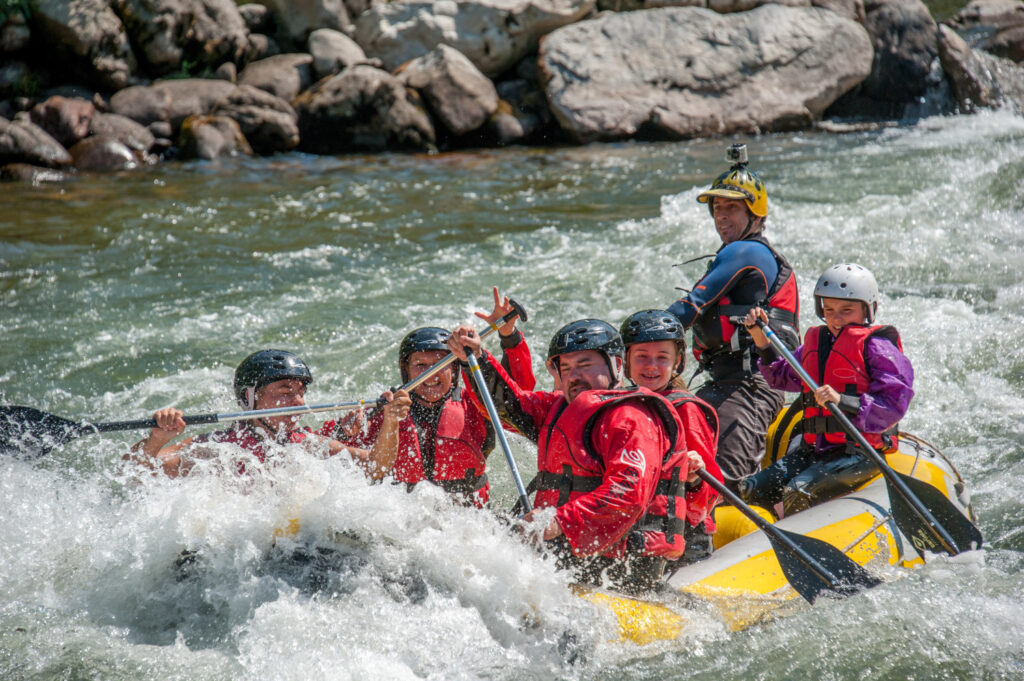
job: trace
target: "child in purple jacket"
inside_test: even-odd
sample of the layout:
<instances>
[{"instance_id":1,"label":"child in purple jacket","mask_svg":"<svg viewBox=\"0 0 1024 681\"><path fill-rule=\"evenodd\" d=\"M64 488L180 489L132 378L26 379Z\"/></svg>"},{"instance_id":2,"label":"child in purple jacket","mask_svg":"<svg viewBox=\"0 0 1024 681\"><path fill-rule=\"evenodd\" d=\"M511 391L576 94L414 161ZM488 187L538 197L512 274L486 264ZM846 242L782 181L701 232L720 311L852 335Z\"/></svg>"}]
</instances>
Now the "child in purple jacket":
<instances>
[{"instance_id":1,"label":"child in purple jacket","mask_svg":"<svg viewBox=\"0 0 1024 681\"><path fill-rule=\"evenodd\" d=\"M754 307L743 321L757 348L761 373L772 388L801 393L803 438L779 461L740 482L739 489L745 501L770 508L782 501L785 516L852 490L877 474L878 470L823 406L834 401L873 447L882 452L897 450L897 424L906 412L913 395L913 368L902 350L899 334L894 327L873 324L877 308L878 286L870 270L855 264L839 264L828 269L819 279L813 293L817 314L826 324L809 329L802 345L793 354L820 387L812 393L785 359L778 356L756 322L768 318L763 310Z\"/></svg>"}]
</instances>

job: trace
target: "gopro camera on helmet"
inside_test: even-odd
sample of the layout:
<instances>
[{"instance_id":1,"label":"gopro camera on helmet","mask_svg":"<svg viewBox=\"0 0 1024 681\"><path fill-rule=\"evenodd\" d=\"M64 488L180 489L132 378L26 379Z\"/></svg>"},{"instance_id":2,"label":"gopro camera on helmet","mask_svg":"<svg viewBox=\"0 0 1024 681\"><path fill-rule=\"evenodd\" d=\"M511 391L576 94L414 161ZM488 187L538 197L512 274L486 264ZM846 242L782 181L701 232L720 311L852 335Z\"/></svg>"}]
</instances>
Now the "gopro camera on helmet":
<instances>
[{"instance_id":1,"label":"gopro camera on helmet","mask_svg":"<svg viewBox=\"0 0 1024 681\"><path fill-rule=\"evenodd\" d=\"M748 156L746 146L745 144L733 144L726 150L726 161L730 162L735 165L744 165L748 163Z\"/></svg>"}]
</instances>

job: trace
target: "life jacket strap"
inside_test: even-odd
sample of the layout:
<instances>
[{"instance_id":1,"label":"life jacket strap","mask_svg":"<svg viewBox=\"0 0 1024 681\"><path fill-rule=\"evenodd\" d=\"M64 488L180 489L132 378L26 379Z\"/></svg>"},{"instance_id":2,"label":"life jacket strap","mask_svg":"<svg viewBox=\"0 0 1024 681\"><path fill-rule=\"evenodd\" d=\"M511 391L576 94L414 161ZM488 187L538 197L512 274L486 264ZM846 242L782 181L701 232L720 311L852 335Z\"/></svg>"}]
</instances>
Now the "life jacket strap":
<instances>
[{"instance_id":1,"label":"life jacket strap","mask_svg":"<svg viewBox=\"0 0 1024 681\"><path fill-rule=\"evenodd\" d=\"M460 479L444 480L436 480L433 482L447 492L453 494L462 494L466 496L471 496L476 492L483 489L488 483L488 479L485 472L478 476L474 468L469 468L466 472L465 477Z\"/></svg>"},{"instance_id":2,"label":"life jacket strap","mask_svg":"<svg viewBox=\"0 0 1024 681\"><path fill-rule=\"evenodd\" d=\"M575 492L582 493L591 493L601 485L603 479L601 475L589 476L572 475L572 467L564 463L561 474L543 471L539 472L534 480L536 491L542 491L559 490L558 507L568 503L571 493Z\"/></svg>"}]
</instances>

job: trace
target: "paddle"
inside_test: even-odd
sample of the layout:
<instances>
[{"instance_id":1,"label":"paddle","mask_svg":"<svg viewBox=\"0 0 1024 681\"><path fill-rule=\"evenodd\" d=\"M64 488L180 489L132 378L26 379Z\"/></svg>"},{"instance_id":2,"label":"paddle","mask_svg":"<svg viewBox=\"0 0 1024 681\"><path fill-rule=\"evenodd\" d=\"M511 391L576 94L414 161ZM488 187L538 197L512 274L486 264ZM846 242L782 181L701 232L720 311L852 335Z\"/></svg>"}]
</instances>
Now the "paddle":
<instances>
[{"instance_id":1,"label":"paddle","mask_svg":"<svg viewBox=\"0 0 1024 681\"><path fill-rule=\"evenodd\" d=\"M868 457L878 466L886 481L893 518L900 531L909 538L923 558L925 550L935 552L940 548L952 555L960 553L961 547L976 548L981 546L983 538L979 529L955 507L951 501L935 488L920 480L894 471L885 460L867 441L834 402L827 402L825 406L850 437L856 441L860 453ZM770 343L813 391L819 387L764 320L757 320L758 326L762 329Z\"/></svg>"},{"instance_id":2,"label":"paddle","mask_svg":"<svg viewBox=\"0 0 1024 681\"><path fill-rule=\"evenodd\" d=\"M529 513L532 509L527 493L523 484L515 461L505 435L504 430L478 361L470 351L466 355L472 376L478 388L477 392L487 411L511 472L519 496L519 500L525 513ZM522 312L521 319L526 322L525 310Z\"/></svg>"},{"instance_id":3,"label":"paddle","mask_svg":"<svg viewBox=\"0 0 1024 681\"><path fill-rule=\"evenodd\" d=\"M53 449L84 435L103 432L133 430L158 427L155 419L147 419L99 423L71 421L30 407L18 406L0 406L0 455L8 455L30 460L44 455ZM256 410L228 413L211 413L183 416L186 425L194 425L239 420L251 420L272 417L358 409L366 406L383 404L383 398L347 402ZM455 356L449 353L419 376L397 389L412 390L455 361ZM502 325L517 317L526 318L523 307L510 299L513 310L494 322L479 336L483 339L492 334Z\"/></svg>"},{"instance_id":4,"label":"paddle","mask_svg":"<svg viewBox=\"0 0 1024 681\"><path fill-rule=\"evenodd\" d=\"M819 539L784 530L766 521L738 496L705 470L701 469L696 474L725 498L764 532L772 546L784 575L796 591L811 604L824 592L844 597L878 585L882 582L872 575L837 548Z\"/></svg>"}]
</instances>

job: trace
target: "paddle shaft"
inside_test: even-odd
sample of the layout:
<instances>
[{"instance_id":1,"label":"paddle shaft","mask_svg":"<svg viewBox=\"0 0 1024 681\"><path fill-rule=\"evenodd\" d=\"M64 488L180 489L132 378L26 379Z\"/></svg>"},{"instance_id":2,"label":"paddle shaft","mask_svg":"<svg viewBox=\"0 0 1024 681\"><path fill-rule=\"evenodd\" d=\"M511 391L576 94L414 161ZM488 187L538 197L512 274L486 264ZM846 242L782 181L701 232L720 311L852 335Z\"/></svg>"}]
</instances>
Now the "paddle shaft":
<instances>
[{"instance_id":1,"label":"paddle shaft","mask_svg":"<svg viewBox=\"0 0 1024 681\"><path fill-rule=\"evenodd\" d=\"M497 438L501 446L510 470L525 513L529 513L532 509L527 493L521 479L517 466L506 438L502 424L478 361L472 353L467 351L466 355L471 374L477 386L480 399L486 408Z\"/></svg>"},{"instance_id":2,"label":"paddle shaft","mask_svg":"<svg viewBox=\"0 0 1024 681\"><path fill-rule=\"evenodd\" d=\"M838 590L841 586L840 580L830 571L812 556L794 543L787 535L761 517L737 495L719 481L705 469L697 470L697 475L720 494L749 519L761 530L795 557L820 580L834 590Z\"/></svg>"},{"instance_id":3,"label":"paddle shaft","mask_svg":"<svg viewBox=\"0 0 1024 681\"><path fill-rule=\"evenodd\" d=\"M366 400L276 408L228 413L213 413L183 416L186 425L204 424L238 420L256 420L264 418L319 413L323 412L352 410L374 405L379 406L387 402L380 398ZM100 423L96 424L87 423L82 425L98 432L154 428L158 426L155 419ZM420 375L395 390L411 391L455 361L456 357L450 353ZM489 328L479 334L482 340L497 331L499 327L521 315L521 308L517 305L515 309L491 324Z\"/></svg>"},{"instance_id":4,"label":"paddle shaft","mask_svg":"<svg viewBox=\"0 0 1024 681\"><path fill-rule=\"evenodd\" d=\"M861 453L875 463L890 484L908 503L912 509L942 546L951 555L957 555L960 551L956 543L946 530L910 489L896 474L881 455L869 444L863 435L840 409L836 403L830 401L825 404L828 411L840 424L849 436L855 440ZM794 370L812 391L819 389L817 383L796 359L767 323L758 319L758 325L764 332L769 342Z\"/></svg>"}]
</instances>

